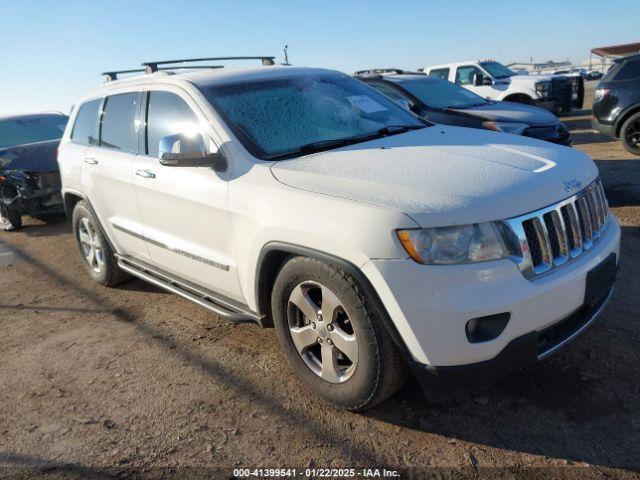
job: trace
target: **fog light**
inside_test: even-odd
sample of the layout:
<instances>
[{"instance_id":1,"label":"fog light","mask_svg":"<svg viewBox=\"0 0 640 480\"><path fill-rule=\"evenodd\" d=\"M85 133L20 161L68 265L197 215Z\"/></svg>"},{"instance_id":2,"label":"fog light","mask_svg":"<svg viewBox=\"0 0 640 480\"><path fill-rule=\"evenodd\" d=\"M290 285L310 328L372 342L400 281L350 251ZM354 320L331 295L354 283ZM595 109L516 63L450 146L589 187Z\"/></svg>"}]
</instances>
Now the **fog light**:
<instances>
[{"instance_id":1,"label":"fog light","mask_svg":"<svg viewBox=\"0 0 640 480\"><path fill-rule=\"evenodd\" d=\"M495 339L503 332L510 318L510 313L502 313L470 319L466 324L465 329L466 337L470 343L479 343Z\"/></svg>"}]
</instances>

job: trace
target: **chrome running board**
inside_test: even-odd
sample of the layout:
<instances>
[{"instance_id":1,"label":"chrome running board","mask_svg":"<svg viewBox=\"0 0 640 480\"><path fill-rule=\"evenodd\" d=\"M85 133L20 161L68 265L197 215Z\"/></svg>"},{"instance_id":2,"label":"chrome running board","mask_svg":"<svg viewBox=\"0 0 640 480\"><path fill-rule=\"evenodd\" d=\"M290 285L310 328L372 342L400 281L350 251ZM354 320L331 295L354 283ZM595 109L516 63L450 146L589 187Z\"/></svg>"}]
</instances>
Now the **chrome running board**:
<instances>
[{"instance_id":1,"label":"chrome running board","mask_svg":"<svg viewBox=\"0 0 640 480\"><path fill-rule=\"evenodd\" d=\"M118 267L124 271L140 279L180 296L197 304L227 320L239 323L261 323L259 316L240 304L189 282L176 278L145 263L127 256L116 254L118 261Z\"/></svg>"}]
</instances>

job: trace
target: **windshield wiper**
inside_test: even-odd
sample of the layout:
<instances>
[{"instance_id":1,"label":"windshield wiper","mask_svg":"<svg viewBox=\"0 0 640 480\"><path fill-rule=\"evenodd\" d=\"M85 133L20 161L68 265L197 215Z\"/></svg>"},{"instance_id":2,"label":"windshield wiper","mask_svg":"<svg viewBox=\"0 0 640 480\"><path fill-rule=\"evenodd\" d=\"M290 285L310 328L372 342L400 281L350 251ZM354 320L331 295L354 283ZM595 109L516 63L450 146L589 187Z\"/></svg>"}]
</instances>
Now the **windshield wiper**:
<instances>
[{"instance_id":1,"label":"windshield wiper","mask_svg":"<svg viewBox=\"0 0 640 480\"><path fill-rule=\"evenodd\" d=\"M378 136L383 136L395 134L402 133L413 130L421 129L425 127L425 125L392 125L381 128L377 132Z\"/></svg>"},{"instance_id":2,"label":"windshield wiper","mask_svg":"<svg viewBox=\"0 0 640 480\"><path fill-rule=\"evenodd\" d=\"M349 145L370 140L381 137L402 133L413 130L424 128L424 125L389 125L391 126L386 126L374 132L366 134L338 139L321 140L303 145L296 150L301 153L311 153Z\"/></svg>"}]
</instances>

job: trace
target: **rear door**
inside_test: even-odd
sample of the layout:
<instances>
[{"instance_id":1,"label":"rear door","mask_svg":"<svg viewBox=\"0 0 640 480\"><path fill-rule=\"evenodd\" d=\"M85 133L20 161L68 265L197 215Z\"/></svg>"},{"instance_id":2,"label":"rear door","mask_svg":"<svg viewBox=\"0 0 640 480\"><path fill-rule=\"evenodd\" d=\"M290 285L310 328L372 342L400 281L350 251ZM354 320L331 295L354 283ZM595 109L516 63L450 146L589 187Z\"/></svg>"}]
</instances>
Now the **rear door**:
<instances>
[{"instance_id":1,"label":"rear door","mask_svg":"<svg viewBox=\"0 0 640 480\"><path fill-rule=\"evenodd\" d=\"M210 146L211 151L217 150L211 139L209 122L190 96L177 86L151 87L145 94L146 104L143 114L145 129L141 135L141 153L136 159L134 170L134 181L138 203L144 224L144 235L153 264L165 271L238 301L243 301L237 273L231 221L227 206L228 183L225 173L218 173L207 167L164 166L159 163L158 147L161 138L178 133L200 132Z\"/></svg>"},{"instance_id":2,"label":"rear door","mask_svg":"<svg viewBox=\"0 0 640 480\"><path fill-rule=\"evenodd\" d=\"M103 100L99 120L99 134L98 145L90 145L84 153L83 164L83 184L87 195L103 226L119 253L131 255L141 259L148 259L149 255L142 237L142 224L132 181L134 160L138 150L138 135L139 125L138 118L142 92L126 92L110 95Z\"/></svg>"}]
</instances>

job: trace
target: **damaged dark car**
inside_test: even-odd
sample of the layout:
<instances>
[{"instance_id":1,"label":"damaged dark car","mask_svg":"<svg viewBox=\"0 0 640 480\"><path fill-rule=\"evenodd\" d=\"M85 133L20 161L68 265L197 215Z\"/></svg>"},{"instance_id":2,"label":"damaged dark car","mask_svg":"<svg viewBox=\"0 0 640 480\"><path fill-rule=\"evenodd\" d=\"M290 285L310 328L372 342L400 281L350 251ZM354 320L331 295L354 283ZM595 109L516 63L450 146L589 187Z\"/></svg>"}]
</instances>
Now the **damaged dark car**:
<instances>
[{"instance_id":1,"label":"damaged dark car","mask_svg":"<svg viewBox=\"0 0 640 480\"><path fill-rule=\"evenodd\" d=\"M67 116L57 113L43 113L0 117L0 230L16 230L22 227L22 215L39 216L64 212L60 190L61 185L57 157L57 149L68 120Z\"/></svg>"}]
</instances>

